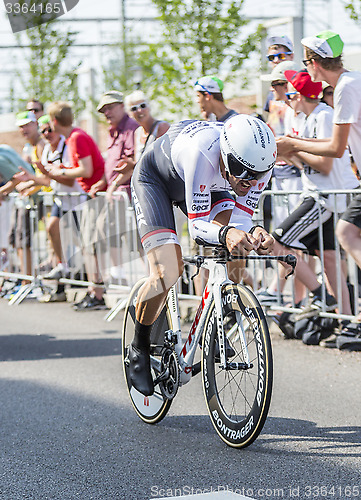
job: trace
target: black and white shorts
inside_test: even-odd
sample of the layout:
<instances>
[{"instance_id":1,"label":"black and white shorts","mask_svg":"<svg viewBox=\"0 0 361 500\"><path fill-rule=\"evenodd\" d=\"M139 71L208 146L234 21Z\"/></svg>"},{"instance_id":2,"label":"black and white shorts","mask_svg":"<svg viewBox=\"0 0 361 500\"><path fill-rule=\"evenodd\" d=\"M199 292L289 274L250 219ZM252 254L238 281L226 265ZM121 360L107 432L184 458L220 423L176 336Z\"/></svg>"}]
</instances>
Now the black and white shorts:
<instances>
[{"instance_id":1,"label":"black and white shorts","mask_svg":"<svg viewBox=\"0 0 361 500\"><path fill-rule=\"evenodd\" d=\"M323 246L324 250L335 250L335 244L334 221L333 213L324 207L320 207L312 197L306 197L298 206L272 233L273 237L284 246L305 251L315 256L316 250L320 250L321 245L319 231L320 224L322 224Z\"/></svg>"},{"instance_id":2,"label":"black and white shorts","mask_svg":"<svg viewBox=\"0 0 361 500\"><path fill-rule=\"evenodd\" d=\"M148 252L154 248L168 244L179 244L175 224L173 205L177 206L187 215L185 200L185 186L183 181L172 166L162 160L162 155L158 154L156 160L154 148L158 146L157 141L149 147L136 166L131 182L132 194L132 200L137 220L138 230L144 250ZM222 210L221 205L225 201L234 203L234 199L228 191L217 191L211 193L211 207L210 220Z\"/></svg>"},{"instance_id":3,"label":"black and white shorts","mask_svg":"<svg viewBox=\"0 0 361 500\"><path fill-rule=\"evenodd\" d=\"M359 194L354 196L351 202L348 206L346 210L342 215L340 218L345 221L351 223L355 225L359 228L361 229L361 194Z\"/></svg>"}]
</instances>

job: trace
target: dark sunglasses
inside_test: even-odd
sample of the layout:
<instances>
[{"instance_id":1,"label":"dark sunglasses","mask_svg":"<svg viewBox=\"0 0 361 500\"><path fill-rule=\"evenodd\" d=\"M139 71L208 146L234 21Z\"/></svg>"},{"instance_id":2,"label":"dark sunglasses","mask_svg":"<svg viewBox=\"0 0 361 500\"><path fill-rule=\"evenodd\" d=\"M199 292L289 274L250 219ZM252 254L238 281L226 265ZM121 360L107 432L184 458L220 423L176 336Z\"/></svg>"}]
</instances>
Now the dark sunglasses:
<instances>
[{"instance_id":1,"label":"dark sunglasses","mask_svg":"<svg viewBox=\"0 0 361 500\"><path fill-rule=\"evenodd\" d=\"M293 92L289 92L285 93L285 94L287 98L288 99L292 99L294 97L299 93L295 91Z\"/></svg>"},{"instance_id":2,"label":"dark sunglasses","mask_svg":"<svg viewBox=\"0 0 361 500\"><path fill-rule=\"evenodd\" d=\"M141 103L137 105L131 106L130 109L131 112L135 112L139 109L144 109L148 106L147 105L144 101L143 103Z\"/></svg>"},{"instance_id":3,"label":"dark sunglasses","mask_svg":"<svg viewBox=\"0 0 361 500\"><path fill-rule=\"evenodd\" d=\"M273 82L275 83L271 83L271 85L272 87L285 86L287 85L287 82Z\"/></svg>"},{"instance_id":4,"label":"dark sunglasses","mask_svg":"<svg viewBox=\"0 0 361 500\"><path fill-rule=\"evenodd\" d=\"M293 53L289 51L289 52L273 54L267 55L267 57L268 61L273 62L276 57L281 61L283 61L286 59L286 55L290 55Z\"/></svg>"},{"instance_id":5,"label":"dark sunglasses","mask_svg":"<svg viewBox=\"0 0 361 500\"><path fill-rule=\"evenodd\" d=\"M46 128L41 130L41 133L44 135L48 133L52 133L53 131L54 130L50 127L48 127Z\"/></svg>"},{"instance_id":6,"label":"dark sunglasses","mask_svg":"<svg viewBox=\"0 0 361 500\"><path fill-rule=\"evenodd\" d=\"M302 61L304 65L305 66L307 67L309 63L314 59L312 58L308 59L305 59Z\"/></svg>"},{"instance_id":7,"label":"dark sunglasses","mask_svg":"<svg viewBox=\"0 0 361 500\"><path fill-rule=\"evenodd\" d=\"M230 153L228 153L227 158L228 168L231 175L236 177L236 178L248 181L254 180L258 180L265 176L267 172L254 172L249 169L238 160Z\"/></svg>"}]
</instances>

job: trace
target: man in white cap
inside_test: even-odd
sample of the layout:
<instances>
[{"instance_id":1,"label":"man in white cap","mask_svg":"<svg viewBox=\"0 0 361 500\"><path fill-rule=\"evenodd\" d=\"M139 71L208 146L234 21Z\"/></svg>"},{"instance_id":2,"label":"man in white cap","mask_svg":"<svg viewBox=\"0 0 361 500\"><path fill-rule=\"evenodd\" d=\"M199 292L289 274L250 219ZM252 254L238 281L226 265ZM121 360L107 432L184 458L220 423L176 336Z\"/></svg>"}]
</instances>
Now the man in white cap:
<instances>
[{"instance_id":1,"label":"man in white cap","mask_svg":"<svg viewBox=\"0 0 361 500\"><path fill-rule=\"evenodd\" d=\"M341 158L349 143L357 168L361 171L361 73L345 70L342 61L343 41L337 33L327 30L319 33L315 36L302 39L301 42L304 47L304 63L313 81L318 82L325 81L334 88L334 111L332 136L328 139L308 141L297 138L284 137L278 140L278 151L280 155L291 155L298 152L303 152L336 158ZM343 248L351 255L361 269L361 195L356 195L337 225L337 236Z\"/></svg>"},{"instance_id":2,"label":"man in white cap","mask_svg":"<svg viewBox=\"0 0 361 500\"><path fill-rule=\"evenodd\" d=\"M224 122L233 116L239 114L234 110L227 108L224 103L223 93L224 84L217 76L204 76L198 80L194 85L194 89L196 92L196 100L199 105L202 114L206 119L210 118L212 114L215 115L217 121Z\"/></svg>"},{"instance_id":3,"label":"man in white cap","mask_svg":"<svg viewBox=\"0 0 361 500\"><path fill-rule=\"evenodd\" d=\"M271 65L273 67L280 63L280 62L289 60L292 61L294 57L294 50L292 41L288 37L284 35L285 36L271 36L267 38L268 53L267 58Z\"/></svg>"},{"instance_id":4,"label":"man in white cap","mask_svg":"<svg viewBox=\"0 0 361 500\"><path fill-rule=\"evenodd\" d=\"M270 81L273 97L269 104L269 114L267 122L276 137L288 134L296 134L305 116L301 113L296 114L288 104L287 91L288 82L284 71L291 70L297 71L299 68L297 64L291 60L287 60L275 65L270 74L262 77L263 81ZM273 171L272 186L272 190L285 192L301 190L302 186L299 169L293 165L287 164L284 161L278 160ZM288 215L290 209L292 211L298 200L298 195L289 195L288 204L279 204L280 198L276 198L272 213L274 227L277 227Z\"/></svg>"},{"instance_id":5,"label":"man in white cap","mask_svg":"<svg viewBox=\"0 0 361 500\"><path fill-rule=\"evenodd\" d=\"M283 36L271 36L267 38L267 59L272 69L274 69L279 63L287 61L293 61L294 57L294 50L292 41L285 35ZM270 111L270 102L273 98L272 92L269 92L264 108L264 109L268 114Z\"/></svg>"},{"instance_id":6,"label":"man in white cap","mask_svg":"<svg viewBox=\"0 0 361 500\"><path fill-rule=\"evenodd\" d=\"M25 139L29 142L32 147L31 154L31 159L32 163L38 162L41 157L45 142L41 136L38 128L38 124L37 119L35 115L32 111L27 111L16 114L16 120L15 125L20 128L22 134Z\"/></svg>"}]
</instances>

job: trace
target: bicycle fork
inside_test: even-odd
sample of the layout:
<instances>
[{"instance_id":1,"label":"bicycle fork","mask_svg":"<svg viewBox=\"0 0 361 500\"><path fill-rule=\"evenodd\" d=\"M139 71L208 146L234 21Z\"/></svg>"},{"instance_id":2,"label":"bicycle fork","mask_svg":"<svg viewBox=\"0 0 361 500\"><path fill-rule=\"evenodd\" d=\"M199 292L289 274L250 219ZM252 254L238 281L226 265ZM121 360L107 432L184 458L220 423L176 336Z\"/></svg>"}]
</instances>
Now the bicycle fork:
<instances>
[{"instance_id":1,"label":"bicycle fork","mask_svg":"<svg viewBox=\"0 0 361 500\"><path fill-rule=\"evenodd\" d=\"M223 311L222 304L222 288L226 283L231 283L227 276L226 266L225 263L222 267L218 266L214 269L213 275L214 275L213 287L216 316L218 337L220 356L220 368L228 370L247 370L253 366L250 362L245 333L242 320L242 316L238 311L236 314L236 322L235 324L228 333L230 339L235 333L238 334L244 361L243 363L228 362L226 352Z\"/></svg>"}]
</instances>

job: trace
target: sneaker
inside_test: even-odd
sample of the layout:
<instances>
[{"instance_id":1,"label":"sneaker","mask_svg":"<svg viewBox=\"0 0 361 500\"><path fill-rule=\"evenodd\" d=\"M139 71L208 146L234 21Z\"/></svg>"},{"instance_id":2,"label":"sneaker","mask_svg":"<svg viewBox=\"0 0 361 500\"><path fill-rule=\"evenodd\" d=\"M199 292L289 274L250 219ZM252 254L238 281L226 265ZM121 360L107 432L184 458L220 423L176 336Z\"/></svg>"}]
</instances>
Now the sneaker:
<instances>
[{"instance_id":1,"label":"sneaker","mask_svg":"<svg viewBox=\"0 0 361 500\"><path fill-rule=\"evenodd\" d=\"M91 296L88 292L83 299L83 300L75 304L74 303L73 309L78 312L80 311L99 310L103 309L107 309L104 299L105 298L99 299L94 296Z\"/></svg>"},{"instance_id":2,"label":"sneaker","mask_svg":"<svg viewBox=\"0 0 361 500\"><path fill-rule=\"evenodd\" d=\"M42 303L59 302L65 302L67 301L67 297L65 292L54 292L46 294L45 294L38 298L38 301Z\"/></svg>"},{"instance_id":3,"label":"sneaker","mask_svg":"<svg viewBox=\"0 0 361 500\"><path fill-rule=\"evenodd\" d=\"M70 272L63 264L59 263L57 266L48 273L42 276L43 279L50 280L59 280L62 278L69 278L70 276Z\"/></svg>"},{"instance_id":4,"label":"sneaker","mask_svg":"<svg viewBox=\"0 0 361 500\"><path fill-rule=\"evenodd\" d=\"M13 291L16 286L18 287L17 289L18 291L21 285L21 280L14 281L4 280L4 283L3 281L1 289L0 293L0 297L4 297L5 298L7 294L8 294L12 291Z\"/></svg>"},{"instance_id":5,"label":"sneaker","mask_svg":"<svg viewBox=\"0 0 361 500\"><path fill-rule=\"evenodd\" d=\"M311 303L310 305L312 309L316 309L323 310L324 306L326 311L332 311L336 309L337 305L337 300L331 295L327 293L326 294L326 304L325 304L320 296L316 295L312 298Z\"/></svg>"},{"instance_id":6,"label":"sneaker","mask_svg":"<svg viewBox=\"0 0 361 500\"><path fill-rule=\"evenodd\" d=\"M2 297L7 300L11 300L19 291L21 289L22 285L20 284L21 285L16 285L6 292L6 294Z\"/></svg>"},{"instance_id":7,"label":"sneaker","mask_svg":"<svg viewBox=\"0 0 361 500\"><path fill-rule=\"evenodd\" d=\"M283 305L283 296L276 293L272 293L270 292L266 289L257 291L256 296L261 304L261 305L266 306L279 305Z\"/></svg>"},{"instance_id":8,"label":"sneaker","mask_svg":"<svg viewBox=\"0 0 361 500\"><path fill-rule=\"evenodd\" d=\"M319 345L322 347L326 348L333 349L337 348L337 335L335 334L333 334L328 338L320 341Z\"/></svg>"}]
</instances>

